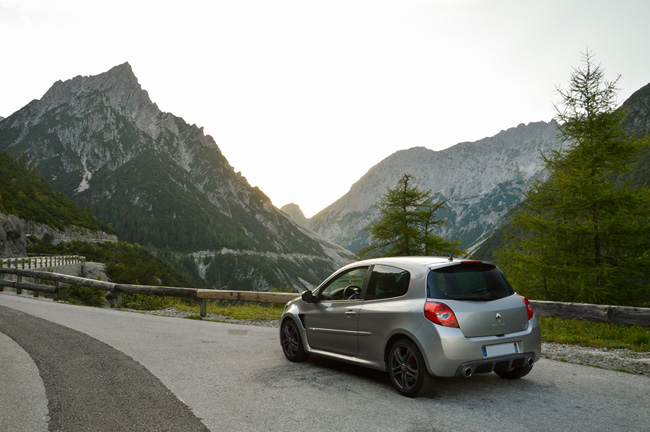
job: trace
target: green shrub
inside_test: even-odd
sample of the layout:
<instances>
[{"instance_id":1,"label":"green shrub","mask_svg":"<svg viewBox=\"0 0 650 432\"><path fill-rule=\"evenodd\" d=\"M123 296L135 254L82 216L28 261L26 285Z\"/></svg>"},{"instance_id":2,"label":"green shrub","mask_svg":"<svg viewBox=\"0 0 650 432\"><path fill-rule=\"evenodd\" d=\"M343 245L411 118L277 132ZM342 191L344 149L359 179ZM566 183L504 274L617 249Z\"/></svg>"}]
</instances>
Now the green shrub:
<instances>
[{"instance_id":1,"label":"green shrub","mask_svg":"<svg viewBox=\"0 0 650 432\"><path fill-rule=\"evenodd\" d=\"M66 284L59 287L59 299L67 302L73 304L97 307L101 307L106 304L106 300L104 291L90 288Z\"/></svg>"}]
</instances>

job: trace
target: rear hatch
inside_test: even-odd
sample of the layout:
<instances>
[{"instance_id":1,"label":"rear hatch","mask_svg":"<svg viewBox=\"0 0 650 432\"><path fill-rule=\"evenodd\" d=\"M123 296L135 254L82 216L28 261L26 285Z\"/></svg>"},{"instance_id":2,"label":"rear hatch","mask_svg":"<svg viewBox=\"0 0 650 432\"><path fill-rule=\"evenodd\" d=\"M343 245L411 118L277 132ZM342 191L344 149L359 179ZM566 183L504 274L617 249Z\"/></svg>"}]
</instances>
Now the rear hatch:
<instances>
[{"instance_id":1,"label":"rear hatch","mask_svg":"<svg viewBox=\"0 0 650 432\"><path fill-rule=\"evenodd\" d=\"M427 280L428 298L435 300L439 300L449 306L455 314L459 326L465 337L477 337L502 335L525 330L528 325L527 308L522 298L516 294L503 275L493 264L474 261L466 261L432 270L429 274Z\"/></svg>"}]
</instances>

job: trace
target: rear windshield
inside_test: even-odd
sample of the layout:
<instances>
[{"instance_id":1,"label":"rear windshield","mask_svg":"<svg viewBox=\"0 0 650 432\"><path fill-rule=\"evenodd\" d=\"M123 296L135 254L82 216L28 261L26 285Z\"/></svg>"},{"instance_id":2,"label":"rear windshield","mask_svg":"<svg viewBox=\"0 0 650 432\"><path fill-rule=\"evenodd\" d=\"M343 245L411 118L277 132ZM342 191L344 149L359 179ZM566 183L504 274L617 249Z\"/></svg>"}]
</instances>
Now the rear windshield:
<instances>
[{"instance_id":1,"label":"rear windshield","mask_svg":"<svg viewBox=\"0 0 650 432\"><path fill-rule=\"evenodd\" d=\"M500 271L494 265L482 263L474 264L458 264L434 270L429 273L427 282L428 298L485 301L499 299L514 294L514 291Z\"/></svg>"}]
</instances>

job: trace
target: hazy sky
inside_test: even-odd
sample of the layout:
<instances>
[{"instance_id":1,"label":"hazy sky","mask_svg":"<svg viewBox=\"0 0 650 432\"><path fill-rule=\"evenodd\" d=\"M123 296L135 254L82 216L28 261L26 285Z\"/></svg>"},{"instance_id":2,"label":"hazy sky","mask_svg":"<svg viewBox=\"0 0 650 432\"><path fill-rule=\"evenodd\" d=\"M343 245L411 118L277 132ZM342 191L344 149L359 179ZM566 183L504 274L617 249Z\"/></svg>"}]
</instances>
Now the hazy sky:
<instances>
[{"instance_id":1,"label":"hazy sky","mask_svg":"<svg viewBox=\"0 0 650 432\"><path fill-rule=\"evenodd\" d=\"M522 123L553 119L556 85L566 86L572 68L580 65L584 51L590 49L611 80L621 73L619 102L650 81L650 1L646 0L341 0L210 0L145 1L133 0L0 0L0 116L6 117L44 94L54 82L80 75L96 75L128 60L141 84L161 109L205 128L237 171L265 192L278 207L293 201L310 217L346 193L352 185L373 166L396 151L417 146L440 150L463 141L476 141Z\"/></svg>"}]
</instances>

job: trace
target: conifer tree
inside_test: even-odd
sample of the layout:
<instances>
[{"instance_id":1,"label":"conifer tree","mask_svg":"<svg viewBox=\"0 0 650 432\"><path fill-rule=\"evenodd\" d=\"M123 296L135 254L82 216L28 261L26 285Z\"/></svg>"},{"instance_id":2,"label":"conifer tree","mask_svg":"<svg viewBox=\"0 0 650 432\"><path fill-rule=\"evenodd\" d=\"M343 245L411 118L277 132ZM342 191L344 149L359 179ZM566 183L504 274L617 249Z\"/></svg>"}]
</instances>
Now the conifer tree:
<instances>
[{"instance_id":1,"label":"conifer tree","mask_svg":"<svg viewBox=\"0 0 650 432\"><path fill-rule=\"evenodd\" d=\"M514 215L512 224L521 235L511 235L508 246L497 256L510 279L520 291L533 298L550 300L608 304L642 304L650 300L647 283L650 266L650 189L645 185L635 188L627 175L639 159L640 151L649 142L627 136L622 126L624 112L615 109L616 81L606 81L602 67L594 65L592 54L585 53L583 67L574 69L566 91L557 88L562 102L556 107L559 132L564 147L543 157L550 179L536 182L526 194L524 203Z\"/></svg>"},{"instance_id":2,"label":"conifer tree","mask_svg":"<svg viewBox=\"0 0 650 432\"><path fill-rule=\"evenodd\" d=\"M400 179L395 188L389 189L387 193L377 205L381 216L367 228L371 238L371 244L358 252L361 257L390 256L462 255L464 251L457 248L460 242L451 242L434 233L435 228L444 225L447 221L436 218L436 213L444 207L444 202L432 202L430 191L424 191L413 185L413 175L405 174Z\"/></svg>"}]
</instances>

